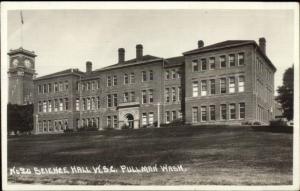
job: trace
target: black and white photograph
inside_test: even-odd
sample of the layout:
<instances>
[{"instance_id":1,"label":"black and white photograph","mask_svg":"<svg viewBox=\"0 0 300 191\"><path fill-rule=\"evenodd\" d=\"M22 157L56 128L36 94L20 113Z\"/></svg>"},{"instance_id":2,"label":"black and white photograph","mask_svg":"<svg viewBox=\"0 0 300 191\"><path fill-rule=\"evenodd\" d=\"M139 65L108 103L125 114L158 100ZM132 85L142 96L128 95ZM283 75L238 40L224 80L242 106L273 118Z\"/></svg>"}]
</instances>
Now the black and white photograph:
<instances>
[{"instance_id":1,"label":"black and white photograph","mask_svg":"<svg viewBox=\"0 0 300 191\"><path fill-rule=\"evenodd\" d=\"M1 100L2 174L3 190L286 190L295 191L300 189L299 184L299 3L238 2L55 2L2 2L1 7Z\"/></svg>"}]
</instances>

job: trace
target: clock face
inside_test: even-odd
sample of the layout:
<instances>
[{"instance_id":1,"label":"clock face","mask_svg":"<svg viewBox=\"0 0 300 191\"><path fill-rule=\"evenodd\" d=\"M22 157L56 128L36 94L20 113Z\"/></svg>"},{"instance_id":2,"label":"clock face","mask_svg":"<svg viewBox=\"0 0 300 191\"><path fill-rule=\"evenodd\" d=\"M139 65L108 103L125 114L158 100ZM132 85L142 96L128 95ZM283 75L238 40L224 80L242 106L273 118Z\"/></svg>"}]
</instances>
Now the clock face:
<instances>
[{"instance_id":1,"label":"clock face","mask_svg":"<svg viewBox=\"0 0 300 191\"><path fill-rule=\"evenodd\" d=\"M28 59L27 59L24 61L25 67L30 68L31 66L31 61Z\"/></svg>"},{"instance_id":2,"label":"clock face","mask_svg":"<svg viewBox=\"0 0 300 191\"><path fill-rule=\"evenodd\" d=\"M12 64L14 67L18 66L19 62L19 60L17 59L13 59Z\"/></svg>"}]
</instances>

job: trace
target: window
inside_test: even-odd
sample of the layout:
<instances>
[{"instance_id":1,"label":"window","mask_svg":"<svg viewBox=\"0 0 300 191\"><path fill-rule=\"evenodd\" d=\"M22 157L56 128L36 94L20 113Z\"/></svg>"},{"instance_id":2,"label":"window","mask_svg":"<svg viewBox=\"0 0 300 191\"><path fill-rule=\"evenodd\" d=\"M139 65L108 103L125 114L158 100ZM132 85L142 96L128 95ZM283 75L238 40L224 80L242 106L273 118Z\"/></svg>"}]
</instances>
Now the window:
<instances>
[{"instance_id":1,"label":"window","mask_svg":"<svg viewBox=\"0 0 300 191\"><path fill-rule=\"evenodd\" d=\"M182 91L181 87L178 87L178 100L181 101L182 99Z\"/></svg>"},{"instance_id":2,"label":"window","mask_svg":"<svg viewBox=\"0 0 300 191\"><path fill-rule=\"evenodd\" d=\"M43 112L47 112L47 102L45 101L43 101Z\"/></svg>"},{"instance_id":3,"label":"window","mask_svg":"<svg viewBox=\"0 0 300 191\"><path fill-rule=\"evenodd\" d=\"M193 72L197 72L199 70L198 67L199 67L198 64L198 60L193 60L192 62L192 66Z\"/></svg>"},{"instance_id":4,"label":"window","mask_svg":"<svg viewBox=\"0 0 300 191\"><path fill-rule=\"evenodd\" d=\"M236 108L235 104L231 104L229 105L230 119L235 119L236 117Z\"/></svg>"},{"instance_id":5,"label":"window","mask_svg":"<svg viewBox=\"0 0 300 191\"><path fill-rule=\"evenodd\" d=\"M68 81L65 81L64 86L65 86L65 90L66 92L69 88L69 84Z\"/></svg>"},{"instance_id":6,"label":"window","mask_svg":"<svg viewBox=\"0 0 300 191\"><path fill-rule=\"evenodd\" d=\"M172 101L175 102L176 102L176 88L174 87L172 87Z\"/></svg>"},{"instance_id":7,"label":"window","mask_svg":"<svg viewBox=\"0 0 300 191\"><path fill-rule=\"evenodd\" d=\"M227 118L227 113L226 104L221 104L221 109L220 107L221 113L221 117L220 115L221 120L226 120Z\"/></svg>"},{"instance_id":8,"label":"window","mask_svg":"<svg viewBox=\"0 0 300 191\"><path fill-rule=\"evenodd\" d=\"M52 91L52 87L50 83L48 85L48 92L51 93Z\"/></svg>"},{"instance_id":9,"label":"window","mask_svg":"<svg viewBox=\"0 0 300 191\"><path fill-rule=\"evenodd\" d=\"M128 84L129 83L129 79L128 74L124 74L124 84Z\"/></svg>"},{"instance_id":10,"label":"window","mask_svg":"<svg viewBox=\"0 0 300 191\"><path fill-rule=\"evenodd\" d=\"M118 104L117 94L113 94L113 101L115 108Z\"/></svg>"},{"instance_id":11,"label":"window","mask_svg":"<svg viewBox=\"0 0 300 191\"><path fill-rule=\"evenodd\" d=\"M146 71L142 71L142 82L148 81L147 80L147 75Z\"/></svg>"},{"instance_id":12,"label":"window","mask_svg":"<svg viewBox=\"0 0 300 191\"><path fill-rule=\"evenodd\" d=\"M201 121L207 121L207 107L206 106L202 106L201 109Z\"/></svg>"},{"instance_id":13,"label":"window","mask_svg":"<svg viewBox=\"0 0 300 191\"><path fill-rule=\"evenodd\" d=\"M154 79L153 70L150 70L149 73L149 80L153 80Z\"/></svg>"},{"instance_id":14,"label":"window","mask_svg":"<svg viewBox=\"0 0 300 191\"><path fill-rule=\"evenodd\" d=\"M64 100L65 102L65 106L64 104L65 108L63 109L68 110L69 110L69 102L68 98L64 98L66 99Z\"/></svg>"},{"instance_id":15,"label":"window","mask_svg":"<svg viewBox=\"0 0 300 191\"><path fill-rule=\"evenodd\" d=\"M100 97L98 95L97 100L97 109L100 109Z\"/></svg>"},{"instance_id":16,"label":"window","mask_svg":"<svg viewBox=\"0 0 300 191\"><path fill-rule=\"evenodd\" d=\"M216 115L215 105L211 105L209 106L210 110L210 120L216 120L215 114Z\"/></svg>"},{"instance_id":17,"label":"window","mask_svg":"<svg viewBox=\"0 0 300 191\"><path fill-rule=\"evenodd\" d=\"M63 83L61 82L59 82L59 92L63 91Z\"/></svg>"},{"instance_id":18,"label":"window","mask_svg":"<svg viewBox=\"0 0 300 191\"><path fill-rule=\"evenodd\" d=\"M87 98L87 110L90 110L91 108L91 103L90 98Z\"/></svg>"},{"instance_id":19,"label":"window","mask_svg":"<svg viewBox=\"0 0 300 191\"><path fill-rule=\"evenodd\" d=\"M224 55L222 56L220 56L220 68L226 68L226 56Z\"/></svg>"},{"instance_id":20,"label":"window","mask_svg":"<svg viewBox=\"0 0 300 191\"><path fill-rule=\"evenodd\" d=\"M167 71L165 71L165 79L170 79L170 73L167 69Z\"/></svg>"},{"instance_id":21,"label":"window","mask_svg":"<svg viewBox=\"0 0 300 191\"><path fill-rule=\"evenodd\" d=\"M117 76L115 76L117 75L113 76L113 86L116 86L117 84Z\"/></svg>"},{"instance_id":22,"label":"window","mask_svg":"<svg viewBox=\"0 0 300 191\"><path fill-rule=\"evenodd\" d=\"M238 56L238 64L239 66L243 66L245 64L244 61L244 53L239 53Z\"/></svg>"},{"instance_id":23,"label":"window","mask_svg":"<svg viewBox=\"0 0 300 191\"><path fill-rule=\"evenodd\" d=\"M43 93L47 93L47 85L45 83L43 86Z\"/></svg>"},{"instance_id":24,"label":"window","mask_svg":"<svg viewBox=\"0 0 300 191\"><path fill-rule=\"evenodd\" d=\"M111 76L107 76L107 85L108 87L112 86Z\"/></svg>"},{"instance_id":25,"label":"window","mask_svg":"<svg viewBox=\"0 0 300 191\"><path fill-rule=\"evenodd\" d=\"M129 101L129 93L127 92L126 91L123 95L124 100L123 98L124 103L130 102Z\"/></svg>"},{"instance_id":26,"label":"window","mask_svg":"<svg viewBox=\"0 0 300 191\"><path fill-rule=\"evenodd\" d=\"M154 114L155 113L151 112L149 114L149 125L153 125L154 121Z\"/></svg>"},{"instance_id":27,"label":"window","mask_svg":"<svg viewBox=\"0 0 300 191\"><path fill-rule=\"evenodd\" d=\"M197 123L198 121L198 107L193 107L192 110L192 121L193 123Z\"/></svg>"},{"instance_id":28,"label":"window","mask_svg":"<svg viewBox=\"0 0 300 191\"><path fill-rule=\"evenodd\" d=\"M112 95L108 94L110 95L107 95L107 107L112 107Z\"/></svg>"},{"instance_id":29,"label":"window","mask_svg":"<svg viewBox=\"0 0 300 191\"><path fill-rule=\"evenodd\" d=\"M143 90L142 93L142 104L147 103L147 101L146 90Z\"/></svg>"},{"instance_id":30,"label":"window","mask_svg":"<svg viewBox=\"0 0 300 191\"><path fill-rule=\"evenodd\" d=\"M166 124L170 123L170 111L166 111L166 116L165 114L166 118Z\"/></svg>"},{"instance_id":31,"label":"window","mask_svg":"<svg viewBox=\"0 0 300 191\"><path fill-rule=\"evenodd\" d=\"M58 111L59 105L59 103L57 99L55 99L54 102L54 110L55 112Z\"/></svg>"},{"instance_id":32,"label":"window","mask_svg":"<svg viewBox=\"0 0 300 191\"><path fill-rule=\"evenodd\" d=\"M235 55L234 54L230 54L229 57L229 63L230 67L234 67L235 65Z\"/></svg>"},{"instance_id":33,"label":"window","mask_svg":"<svg viewBox=\"0 0 300 191\"><path fill-rule=\"evenodd\" d=\"M90 84L90 82L86 82L86 90L90 90L91 89Z\"/></svg>"},{"instance_id":34,"label":"window","mask_svg":"<svg viewBox=\"0 0 300 191\"><path fill-rule=\"evenodd\" d=\"M95 90L95 81L92 81L91 84L91 90Z\"/></svg>"},{"instance_id":35,"label":"window","mask_svg":"<svg viewBox=\"0 0 300 191\"><path fill-rule=\"evenodd\" d=\"M203 71L207 70L207 63L206 59L201 59L201 70Z\"/></svg>"},{"instance_id":36,"label":"window","mask_svg":"<svg viewBox=\"0 0 300 191\"><path fill-rule=\"evenodd\" d=\"M92 97L91 100L91 109L94 110L95 110L96 105L95 98L96 97Z\"/></svg>"},{"instance_id":37,"label":"window","mask_svg":"<svg viewBox=\"0 0 300 191\"><path fill-rule=\"evenodd\" d=\"M215 83L215 79L211 79L210 82L210 94L212 95L216 94L216 88Z\"/></svg>"},{"instance_id":38,"label":"window","mask_svg":"<svg viewBox=\"0 0 300 191\"><path fill-rule=\"evenodd\" d=\"M182 111L180 109L178 112L178 118L181 119L182 119Z\"/></svg>"},{"instance_id":39,"label":"window","mask_svg":"<svg viewBox=\"0 0 300 191\"><path fill-rule=\"evenodd\" d=\"M221 94L224 93L226 93L226 78L221 78L220 81L220 90Z\"/></svg>"},{"instance_id":40,"label":"window","mask_svg":"<svg viewBox=\"0 0 300 191\"><path fill-rule=\"evenodd\" d=\"M244 92L245 81L245 77L243 76L239 76L238 81L238 91L240 92Z\"/></svg>"},{"instance_id":41,"label":"window","mask_svg":"<svg viewBox=\"0 0 300 191\"><path fill-rule=\"evenodd\" d=\"M48 100L48 112L52 112L52 101L50 100Z\"/></svg>"},{"instance_id":42,"label":"window","mask_svg":"<svg viewBox=\"0 0 300 191\"><path fill-rule=\"evenodd\" d=\"M135 75L136 74L132 73L130 75L130 82L131 84L135 83Z\"/></svg>"},{"instance_id":43,"label":"window","mask_svg":"<svg viewBox=\"0 0 300 191\"><path fill-rule=\"evenodd\" d=\"M79 91L80 89L80 84L77 80L76 85L76 90Z\"/></svg>"},{"instance_id":44,"label":"window","mask_svg":"<svg viewBox=\"0 0 300 191\"><path fill-rule=\"evenodd\" d=\"M76 106L76 111L79 111L80 109L80 102L79 98L76 98L76 104L75 108Z\"/></svg>"},{"instance_id":45,"label":"window","mask_svg":"<svg viewBox=\"0 0 300 191\"><path fill-rule=\"evenodd\" d=\"M113 117L113 128L118 128L118 123L117 116L115 114Z\"/></svg>"},{"instance_id":46,"label":"window","mask_svg":"<svg viewBox=\"0 0 300 191\"><path fill-rule=\"evenodd\" d=\"M245 103L239 103L239 119L245 119Z\"/></svg>"},{"instance_id":47,"label":"window","mask_svg":"<svg viewBox=\"0 0 300 191\"><path fill-rule=\"evenodd\" d=\"M176 115L176 111L172 111L172 121L176 120L177 116Z\"/></svg>"},{"instance_id":48,"label":"window","mask_svg":"<svg viewBox=\"0 0 300 191\"><path fill-rule=\"evenodd\" d=\"M45 119L43 122L43 131L46 132L47 130L47 125Z\"/></svg>"},{"instance_id":49,"label":"window","mask_svg":"<svg viewBox=\"0 0 300 191\"><path fill-rule=\"evenodd\" d=\"M214 70L215 68L215 59L216 58L213 57L209 58L209 64L210 70Z\"/></svg>"},{"instance_id":50,"label":"window","mask_svg":"<svg viewBox=\"0 0 300 191\"><path fill-rule=\"evenodd\" d=\"M83 98L82 101L83 101L82 110L86 110L87 106L86 102L86 98Z\"/></svg>"},{"instance_id":51,"label":"window","mask_svg":"<svg viewBox=\"0 0 300 191\"><path fill-rule=\"evenodd\" d=\"M63 111L63 99L59 99L59 111Z\"/></svg>"},{"instance_id":52,"label":"window","mask_svg":"<svg viewBox=\"0 0 300 191\"><path fill-rule=\"evenodd\" d=\"M170 90L171 89L167 88L165 90L165 99L167 103L170 102Z\"/></svg>"},{"instance_id":53,"label":"window","mask_svg":"<svg viewBox=\"0 0 300 191\"><path fill-rule=\"evenodd\" d=\"M130 100L131 102L135 102L135 92L130 92Z\"/></svg>"},{"instance_id":54,"label":"window","mask_svg":"<svg viewBox=\"0 0 300 191\"><path fill-rule=\"evenodd\" d=\"M177 74L178 78L181 78L182 76L181 70L179 70L181 69L177 70Z\"/></svg>"},{"instance_id":55,"label":"window","mask_svg":"<svg viewBox=\"0 0 300 191\"><path fill-rule=\"evenodd\" d=\"M51 120L48 120L48 127L49 131L50 131L54 130L52 129L52 125Z\"/></svg>"},{"instance_id":56,"label":"window","mask_svg":"<svg viewBox=\"0 0 300 191\"><path fill-rule=\"evenodd\" d=\"M201 96L206 96L207 94L207 80L202 80L201 83Z\"/></svg>"},{"instance_id":57,"label":"window","mask_svg":"<svg viewBox=\"0 0 300 191\"><path fill-rule=\"evenodd\" d=\"M229 80L229 93L234 93L235 91L235 77L230 77Z\"/></svg>"},{"instance_id":58,"label":"window","mask_svg":"<svg viewBox=\"0 0 300 191\"><path fill-rule=\"evenodd\" d=\"M198 95L199 90L198 81L193 81L192 87L193 91L193 97L197 97Z\"/></svg>"},{"instance_id":59,"label":"window","mask_svg":"<svg viewBox=\"0 0 300 191\"><path fill-rule=\"evenodd\" d=\"M175 79L176 79L176 70L172 70L172 78Z\"/></svg>"},{"instance_id":60,"label":"window","mask_svg":"<svg viewBox=\"0 0 300 191\"><path fill-rule=\"evenodd\" d=\"M42 93L42 85L39 85L38 88L38 93Z\"/></svg>"},{"instance_id":61,"label":"window","mask_svg":"<svg viewBox=\"0 0 300 191\"><path fill-rule=\"evenodd\" d=\"M153 94L154 90L153 89L149 89L149 103L153 103L154 99L153 98Z\"/></svg>"},{"instance_id":62,"label":"window","mask_svg":"<svg viewBox=\"0 0 300 191\"><path fill-rule=\"evenodd\" d=\"M86 86L85 83L80 84L82 85L82 91L85 91Z\"/></svg>"},{"instance_id":63,"label":"window","mask_svg":"<svg viewBox=\"0 0 300 191\"><path fill-rule=\"evenodd\" d=\"M107 116L107 127L111 128L112 127L111 116Z\"/></svg>"},{"instance_id":64,"label":"window","mask_svg":"<svg viewBox=\"0 0 300 191\"><path fill-rule=\"evenodd\" d=\"M54 91L57 92L59 91L58 84L56 81L54 84Z\"/></svg>"},{"instance_id":65,"label":"window","mask_svg":"<svg viewBox=\"0 0 300 191\"><path fill-rule=\"evenodd\" d=\"M147 114L146 113L142 113L142 123L143 127L145 125L147 125Z\"/></svg>"}]
</instances>

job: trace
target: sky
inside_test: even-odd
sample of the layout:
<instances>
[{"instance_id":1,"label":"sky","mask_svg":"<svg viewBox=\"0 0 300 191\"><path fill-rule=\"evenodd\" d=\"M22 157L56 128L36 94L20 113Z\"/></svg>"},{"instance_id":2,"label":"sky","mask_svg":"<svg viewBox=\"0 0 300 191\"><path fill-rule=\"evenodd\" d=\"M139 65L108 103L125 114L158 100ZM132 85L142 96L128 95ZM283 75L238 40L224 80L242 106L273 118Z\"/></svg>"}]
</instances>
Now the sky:
<instances>
[{"instance_id":1,"label":"sky","mask_svg":"<svg viewBox=\"0 0 300 191\"><path fill-rule=\"evenodd\" d=\"M125 48L125 59L135 58L135 44L143 44L144 53L164 58L182 55L183 52L197 48L197 40L203 40L206 45L228 40L254 40L258 42L259 37L265 37L267 42L266 47L267 55L278 70L275 75L275 87L281 85L284 71L294 63L294 14L292 10L227 10L196 9L192 10L22 10L24 22L21 26L20 11L8 11L7 30L8 50L21 47L33 51L38 55L36 59L36 70L39 77L48 74L70 68L78 68L85 72L85 61L93 61L93 70L117 63L118 58L117 53L118 48ZM23 42L21 42L21 32L23 36Z\"/></svg>"}]
</instances>

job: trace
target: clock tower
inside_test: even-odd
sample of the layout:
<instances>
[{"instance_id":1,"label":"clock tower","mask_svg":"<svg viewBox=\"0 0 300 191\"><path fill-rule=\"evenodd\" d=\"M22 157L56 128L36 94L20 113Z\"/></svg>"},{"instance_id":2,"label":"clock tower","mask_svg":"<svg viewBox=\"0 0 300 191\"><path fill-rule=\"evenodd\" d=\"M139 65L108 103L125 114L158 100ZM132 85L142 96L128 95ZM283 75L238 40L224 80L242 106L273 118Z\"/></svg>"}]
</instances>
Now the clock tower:
<instances>
[{"instance_id":1,"label":"clock tower","mask_svg":"<svg viewBox=\"0 0 300 191\"><path fill-rule=\"evenodd\" d=\"M8 52L9 58L8 81L9 81L8 88L9 90L8 95L8 99L9 103L13 104L24 105L33 103L33 97L34 89L33 80L36 74L35 71L35 58L36 56L34 52L26 50L21 47L19 49L11 50Z\"/></svg>"}]
</instances>

